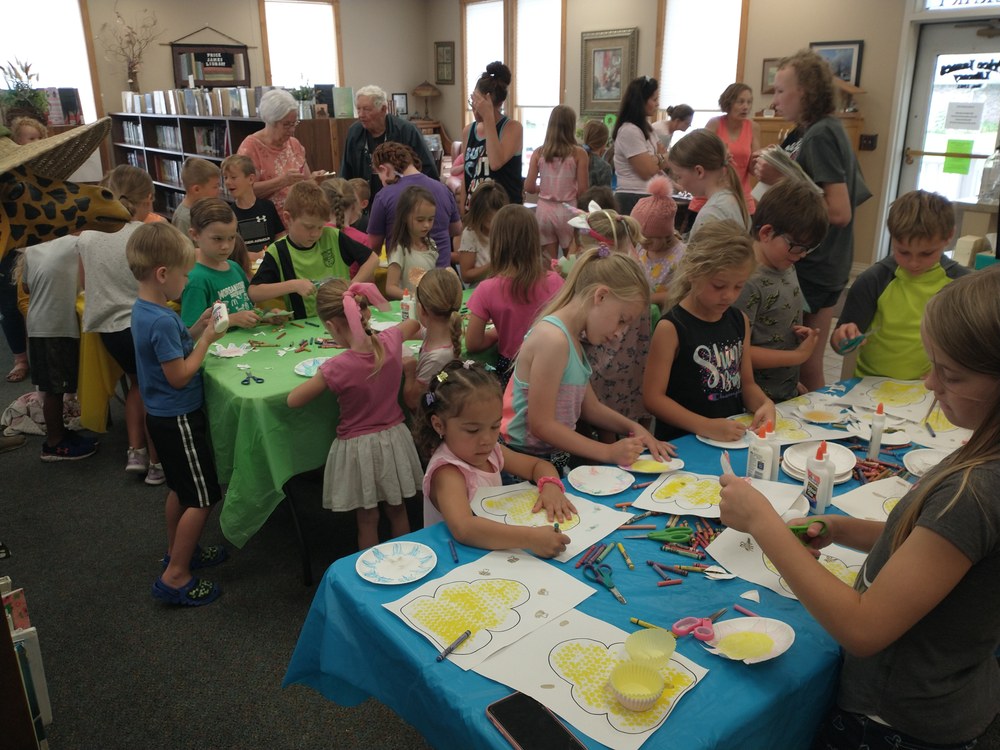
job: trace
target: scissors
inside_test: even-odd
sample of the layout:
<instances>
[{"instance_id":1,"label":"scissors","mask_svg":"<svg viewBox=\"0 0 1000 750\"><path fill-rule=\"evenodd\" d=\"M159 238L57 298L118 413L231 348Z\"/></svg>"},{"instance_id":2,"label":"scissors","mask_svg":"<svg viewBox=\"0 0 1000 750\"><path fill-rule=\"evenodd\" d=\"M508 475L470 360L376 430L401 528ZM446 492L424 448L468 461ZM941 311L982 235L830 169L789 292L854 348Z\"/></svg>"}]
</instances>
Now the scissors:
<instances>
[{"instance_id":1,"label":"scissors","mask_svg":"<svg viewBox=\"0 0 1000 750\"><path fill-rule=\"evenodd\" d=\"M684 526L677 526L649 532L646 536L646 538L660 542L677 543L689 543L694 533L691 528Z\"/></svg>"},{"instance_id":2,"label":"scissors","mask_svg":"<svg viewBox=\"0 0 1000 750\"><path fill-rule=\"evenodd\" d=\"M604 585L614 596L621 604L627 604L627 601L614 584L611 565L603 564L596 565L589 563L584 566L584 575L590 580Z\"/></svg>"},{"instance_id":3,"label":"scissors","mask_svg":"<svg viewBox=\"0 0 1000 750\"><path fill-rule=\"evenodd\" d=\"M257 383L261 383L265 382L263 378L259 377L253 375L251 370L247 369L245 378L240 382L244 385L250 385L252 381Z\"/></svg>"},{"instance_id":4,"label":"scissors","mask_svg":"<svg viewBox=\"0 0 1000 750\"><path fill-rule=\"evenodd\" d=\"M821 528L818 536L822 536L826 533L827 527L825 521L816 519L804 524L788 526L789 530L795 534L804 544L810 541L811 537L808 537L807 532L808 528L813 524L820 524Z\"/></svg>"},{"instance_id":5,"label":"scissors","mask_svg":"<svg viewBox=\"0 0 1000 750\"><path fill-rule=\"evenodd\" d=\"M714 638L714 630L712 625L720 616L726 612L728 608L723 608L706 617L686 617L675 622L671 628L671 632L676 636L683 636L689 634L693 634L696 639L705 642Z\"/></svg>"},{"instance_id":6,"label":"scissors","mask_svg":"<svg viewBox=\"0 0 1000 750\"><path fill-rule=\"evenodd\" d=\"M838 351L841 354L846 354L851 352L858 348L869 337L876 333L879 329L876 327L865 333L842 342Z\"/></svg>"}]
</instances>

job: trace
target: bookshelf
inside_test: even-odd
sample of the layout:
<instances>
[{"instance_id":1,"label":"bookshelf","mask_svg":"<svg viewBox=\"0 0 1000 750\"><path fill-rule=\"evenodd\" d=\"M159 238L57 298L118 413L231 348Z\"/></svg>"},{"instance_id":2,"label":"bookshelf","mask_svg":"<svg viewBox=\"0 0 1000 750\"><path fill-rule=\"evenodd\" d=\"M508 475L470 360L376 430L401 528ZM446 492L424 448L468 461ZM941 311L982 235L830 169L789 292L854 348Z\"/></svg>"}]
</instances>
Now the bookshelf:
<instances>
[{"instance_id":1,"label":"bookshelf","mask_svg":"<svg viewBox=\"0 0 1000 750\"><path fill-rule=\"evenodd\" d=\"M780 117L770 117L754 116L753 120L760 126L760 143L761 147L773 144L780 144L787 134L796 126L792 123L787 121ZM835 114L841 121L850 142L856 154L860 147L860 137L864 127L864 118L856 113L843 113L839 112Z\"/></svg>"},{"instance_id":2,"label":"bookshelf","mask_svg":"<svg viewBox=\"0 0 1000 750\"><path fill-rule=\"evenodd\" d=\"M111 143L113 165L128 164L147 170L155 182L154 210L169 216L183 198L184 193L180 181L180 170L185 158L199 157L219 164L228 154L235 153L244 139L264 126L262 120L250 118L154 114L150 113L115 113L110 115L112 120ZM344 118L319 118L300 121L294 135L303 144L310 168L339 171L343 145L348 129L356 120Z\"/></svg>"}]
</instances>

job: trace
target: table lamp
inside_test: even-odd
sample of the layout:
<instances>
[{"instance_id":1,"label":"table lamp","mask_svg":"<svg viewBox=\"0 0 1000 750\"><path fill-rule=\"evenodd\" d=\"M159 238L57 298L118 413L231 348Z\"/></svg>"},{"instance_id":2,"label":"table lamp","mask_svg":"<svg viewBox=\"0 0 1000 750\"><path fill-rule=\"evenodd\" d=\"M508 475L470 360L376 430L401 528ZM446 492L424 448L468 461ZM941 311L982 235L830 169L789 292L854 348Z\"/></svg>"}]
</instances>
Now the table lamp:
<instances>
[{"instance_id":1,"label":"table lamp","mask_svg":"<svg viewBox=\"0 0 1000 750\"><path fill-rule=\"evenodd\" d=\"M416 97L421 97L425 99L425 112L422 119L431 119L429 112L429 98L441 96L441 91L435 86L426 80L413 89L412 94Z\"/></svg>"}]
</instances>

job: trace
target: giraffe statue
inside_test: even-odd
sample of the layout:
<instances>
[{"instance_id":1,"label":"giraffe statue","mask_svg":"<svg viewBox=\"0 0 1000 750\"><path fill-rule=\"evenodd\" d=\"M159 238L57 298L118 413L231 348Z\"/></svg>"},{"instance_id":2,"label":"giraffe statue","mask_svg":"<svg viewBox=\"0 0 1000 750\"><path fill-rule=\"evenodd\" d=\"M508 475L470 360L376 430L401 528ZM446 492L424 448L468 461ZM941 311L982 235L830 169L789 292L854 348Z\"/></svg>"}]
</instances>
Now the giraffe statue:
<instances>
[{"instance_id":1,"label":"giraffe statue","mask_svg":"<svg viewBox=\"0 0 1000 750\"><path fill-rule=\"evenodd\" d=\"M21 146L14 143L7 128L0 128L0 259L11 250L43 242L80 230L117 231L130 221L129 213L110 191L98 186L80 185L65 180L98 146L110 130L110 118L103 118L95 123Z\"/></svg>"}]
</instances>

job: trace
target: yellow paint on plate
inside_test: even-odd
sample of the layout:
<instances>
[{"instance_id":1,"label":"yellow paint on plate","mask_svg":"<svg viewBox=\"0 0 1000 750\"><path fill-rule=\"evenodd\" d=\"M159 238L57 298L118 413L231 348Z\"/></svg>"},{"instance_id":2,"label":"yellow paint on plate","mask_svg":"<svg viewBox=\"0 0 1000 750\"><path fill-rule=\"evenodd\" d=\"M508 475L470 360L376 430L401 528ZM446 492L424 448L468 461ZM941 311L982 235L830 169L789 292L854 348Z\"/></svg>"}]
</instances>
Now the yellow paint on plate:
<instances>
[{"instance_id":1,"label":"yellow paint on plate","mask_svg":"<svg viewBox=\"0 0 1000 750\"><path fill-rule=\"evenodd\" d=\"M631 466L631 470L642 473L651 473L669 470L670 466L669 464L649 459L635 461Z\"/></svg>"},{"instance_id":2,"label":"yellow paint on plate","mask_svg":"<svg viewBox=\"0 0 1000 750\"><path fill-rule=\"evenodd\" d=\"M767 655L771 652L775 644L773 639L769 634L758 632L746 631L729 634L718 641L716 648L722 653L732 659L737 660L752 659Z\"/></svg>"},{"instance_id":3,"label":"yellow paint on plate","mask_svg":"<svg viewBox=\"0 0 1000 750\"><path fill-rule=\"evenodd\" d=\"M829 411L819 410L810 410L808 411L802 412L802 416L807 420L812 422L823 423L836 421L839 416Z\"/></svg>"}]
</instances>

